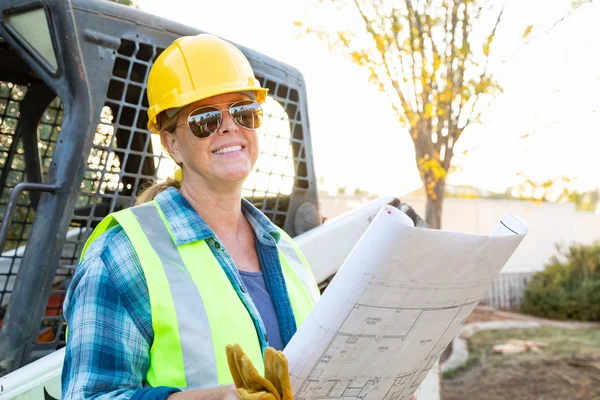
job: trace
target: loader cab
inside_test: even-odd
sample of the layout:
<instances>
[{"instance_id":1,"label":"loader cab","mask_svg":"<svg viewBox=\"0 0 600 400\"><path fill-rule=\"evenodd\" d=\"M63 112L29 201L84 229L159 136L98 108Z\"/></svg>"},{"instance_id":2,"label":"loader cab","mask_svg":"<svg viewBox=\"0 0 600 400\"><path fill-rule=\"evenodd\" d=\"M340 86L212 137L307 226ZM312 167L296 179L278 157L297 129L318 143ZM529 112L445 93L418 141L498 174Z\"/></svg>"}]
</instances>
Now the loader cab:
<instances>
[{"instance_id":1,"label":"loader cab","mask_svg":"<svg viewBox=\"0 0 600 400\"><path fill-rule=\"evenodd\" d=\"M146 130L147 118L146 78L153 61L178 36L202 33L195 29L150 15L139 10L100 0L15 0L0 3L0 358L0 377L65 345L65 325L62 315L62 303L85 241L99 221L109 213L132 205L141 189L172 174L175 166L161 148L159 138ZM250 61L261 85L269 89L262 132L262 151L255 171L245 185L244 196L293 237L321 223L317 207L317 192L308 121L305 84L301 73L293 68L249 49L239 46Z\"/></svg>"}]
</instances>

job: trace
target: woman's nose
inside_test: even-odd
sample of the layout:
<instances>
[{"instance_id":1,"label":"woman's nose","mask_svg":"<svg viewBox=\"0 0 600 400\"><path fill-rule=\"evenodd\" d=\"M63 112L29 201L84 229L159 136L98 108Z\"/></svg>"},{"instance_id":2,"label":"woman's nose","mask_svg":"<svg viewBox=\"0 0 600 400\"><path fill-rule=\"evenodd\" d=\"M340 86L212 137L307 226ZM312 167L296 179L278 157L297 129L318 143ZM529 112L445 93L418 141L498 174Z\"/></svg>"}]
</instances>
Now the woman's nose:
<instances>
[{"instance_id":1,"label":"woman's nose","mask_svg":"<svg viewBox=\"0 0 600 400\"><path fill-rule=\"evenodd\" d=\"M222 121L218 133L223 134L224 134L237 131L238 127L234 120L232 118L228 110L222 110Z\"/></svg>"}]
</instances>

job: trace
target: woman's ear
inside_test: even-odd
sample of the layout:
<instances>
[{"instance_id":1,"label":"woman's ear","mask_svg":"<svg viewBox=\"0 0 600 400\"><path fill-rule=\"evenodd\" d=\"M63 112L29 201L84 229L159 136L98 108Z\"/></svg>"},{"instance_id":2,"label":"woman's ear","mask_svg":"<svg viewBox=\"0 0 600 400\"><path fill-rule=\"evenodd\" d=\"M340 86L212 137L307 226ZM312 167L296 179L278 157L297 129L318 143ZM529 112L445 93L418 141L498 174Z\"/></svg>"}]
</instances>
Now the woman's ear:
<instances>
[{"instance_id":1,"label":"woman's ear","mask_svg":"<svg viewBox=\"0 0 600 400\"><path fill-rule=\"evenodd\" d=\"M164 148L175 162L177 164L181 164L182 160L179 148L179 142L175 133L168 132L165 128L160 133L162 145Z\"/></svg>"}]
</instances>

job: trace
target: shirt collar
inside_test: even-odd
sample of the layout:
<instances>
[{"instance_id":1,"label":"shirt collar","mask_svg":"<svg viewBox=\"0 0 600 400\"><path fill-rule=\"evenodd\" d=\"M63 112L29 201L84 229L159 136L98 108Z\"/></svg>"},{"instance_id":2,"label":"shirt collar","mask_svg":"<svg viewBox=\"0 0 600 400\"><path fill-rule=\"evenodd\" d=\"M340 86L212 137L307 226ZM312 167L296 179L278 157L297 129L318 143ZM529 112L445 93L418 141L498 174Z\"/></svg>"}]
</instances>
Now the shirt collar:
<instances>
[{"instance_id":1,"label":"shirt collar","mask_svg":"<svg viewBox=\"0 0 600 400\"><path fill-rule=\"evenodd\" d=\"M281 235L276 226L259 210L248 201L242 197L242 211L255 233L256 237L263 245L276 246L279 241Z\"/></svg>"},{"instance_id":2,"label":"shirt collar","mask_svg":"<svg viewBox=\"0 0 600 400\"><path fill-rule=\"evenodd\" d=\"M175 244L178 246L216 236L210 227L183 196L177 188L173 187L169 187L157 195L155 200L159 205L168 223L175 240ZM275 225L261 212L245 199L242 199L242 211L252 228L258 241L265 245L274 246L279 242L280 234Z\"/></svg>"}]
</instances>

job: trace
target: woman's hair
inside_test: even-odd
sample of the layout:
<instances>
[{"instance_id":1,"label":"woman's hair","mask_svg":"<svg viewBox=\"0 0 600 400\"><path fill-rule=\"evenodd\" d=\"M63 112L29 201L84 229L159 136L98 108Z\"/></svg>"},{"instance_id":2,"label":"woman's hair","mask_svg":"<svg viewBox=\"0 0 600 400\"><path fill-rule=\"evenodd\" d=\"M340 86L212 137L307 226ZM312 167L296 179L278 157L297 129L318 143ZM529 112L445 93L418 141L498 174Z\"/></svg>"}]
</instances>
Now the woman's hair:
<instances>
[{"instance_id":1,"label":"woman's hair","mask_svg":"<svg viewBox=\"0 0 600 400\"><path fill-rule=\"evenodd\" d=\"M139 205L151 201L161 192L170 187L174 187L180 190L181 184L181 173L178 177L176 172L176 176L172 177L168 177L166 181L152 185L144 189L138 194L135 205ZM157 117L157 121L161 131L165 130L171 134L175 132L178 113L170 117L169 118L164 110Z\"/></svg>"},{"instance_id":2,"label":"woman's hair","mask_svg":"<svg viewBox=\"0 0 600 400\"><path fill-rule=\"evenodd\" d=\"M173 177L168 177L165 182L158 183L148 187L142 190L136 199L135 205L139 205L151 201L161 192L170 187L174 187L180 189L181 185L180 181Z\"/></svg>"}]
</instances>

